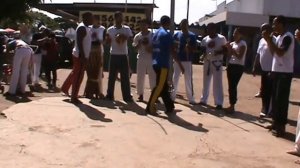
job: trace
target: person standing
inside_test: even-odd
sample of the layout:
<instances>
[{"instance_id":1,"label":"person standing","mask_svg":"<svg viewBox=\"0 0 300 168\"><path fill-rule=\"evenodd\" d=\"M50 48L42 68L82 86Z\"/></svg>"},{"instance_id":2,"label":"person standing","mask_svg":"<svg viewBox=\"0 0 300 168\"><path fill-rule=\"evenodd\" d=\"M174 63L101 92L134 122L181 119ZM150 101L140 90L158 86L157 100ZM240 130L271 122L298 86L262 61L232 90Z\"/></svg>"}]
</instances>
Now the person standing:
<instances>
[{"instance_id":1,"label":"person standing","mask_svg":"<svg viewBox=\"0 0 300 168\"><path fill-rule=\"evenodd\" d=\"M194 55L195 50L196 50L197 41L196 35L188 30L188 25L189 27L188 21L187 19L183 19L180 24L181 31L176 33L174 36L174 40L175 40L178 46L176 47L177 49L177 58L181 63L184 68L184 72L185 84L186 94L189 101L189 104L193 104L192 105L196 104L195 101L193 93L193 89L192 76L193 76L192 69L192 62ZM172 100L174 101L176 97L176 94L181 70L178 64L174 62L174 66L173 83L174 89L171 95Z\"/></svg>"},{"instance_id":2,"label":"person standing","mask_svg":"<svg viewBox=\"0 0 300 168\"><path fill-rule=\"evenodd\" d=\"M299 109L297 123L296 131L295 146L293 150L286 152L289 154L295 155L300 157L300 107ZM300 27L298 27L295 31L295 38L298 42L299 44L300 40ZM298 164L300 164L300 160L297 160Z\"/></svg>"},{"instance_id":3,"label":"person standing","mask_svg":"<svg viewBox=\"0 0 300 168\"><path fill-rule=\"evenodd\" d=\"M76 30L75 46L73 50L73 68L71 72L64 82L61 88L62 92L66 95L69 95L68 91L72 84L71 103L77 104L81 103L79 99L78 98L78 94L82 80L83 80L86 63L89 57L91 49L91 42L92 44L89 25L93 24L93 16L90 12L86 12L82 14L82 17L83 21L79 24Z\"/></svg>"},{"instance_id":4,"label":"person standing","mask_svg":"<svg viewBox=\"0 0 300 168\"><path fill-rule=\"evenodd\" d=\"M271 99L272 87L272 80L270 75L272 67L273 55L267 43L264 38L261 38L257 50L257 54L255 59L254 64L260 64L262 70L261 75L261 88L262 108L260 115L260 117L264 117L268 115L269 113ZM261 31L262 32L260 33L265 32L269 34L269 36L271 36L272 30L272 26L267 23L263 23L260 29ZM253 72L256 72L255 68L256 66L253 67ZM272 37L272 40L275 41L275 37Z\"/></svg>"},{"instance_id":5,"label":"person standing","mask_svg":"<svg viewBox=\"0 0 300 168\"><path fill-rule=\"evenodd\" d=\"M223 91L223 86L222 75L223 67L222 69L223 63L223 56L226 52L226 45L227 41L225 37L217 33L217 28L215 23L209 23L207 26L207 33L208 35L202 40L201 44L205 51L204 55L203 76L203 87L201 99L199 104L204 105L206 105L208 100L209 93L211 80L213 77L213 90L214 100L216 107L216 109L222 109L223 107L223 102L224 98Z\"/></svg>"},{"instance_id":6,"label":"person standing","mask_svg":"<svg viewBox=\"0 0 300 168\"><path fill-rule=\"evenodd\" d=\"M43 55L43 66L44 68L47 81L47 85L49 90L51 89L55 89L56 88L57 74L56 70L57 68L57 64L59 60L59 56L58 45L55 38L55 34L51 32L47 40L44 42L43 49L44 50L46 51L45 55ZM51 74L52 72L52 76L51 78Z\"/></svg>"},{"instance_id":7,"label":"person standing","mask_svg":"<svg viewBox=\"0 0 300 168\"><path fill-rule=\"evenodd\" d=\"M17 39L10 42L9 41L8 47L8 51L11 50L15 50L15 52L13 60L13 67L11 80L9 89L6 95L16 95L19 91L22 95L25 94L25 90L27 81L27 78L29 66L29 62L33 53L33 51L31 47L26 43L23 40Z\"/></svg>"},{"instance_id":8,"label":"person standing","mask_svg":"<svg viewBox=\"0 0 300 168\"><path fill-rule=\"evenodd\" d=\"M153 69L152 64L152 45L151 40L153 35L151 31L148 30L149 25L148 20L144 19L139 22L139 24L141 31L135 35L135 36L133 40L133 46L137 49L138 53L137 58L137 87L138 101L144 101L144 96L143 98L144 91L145 77L147 73L149 78L149 84L152 91L155 86L156 79L156 75Z\"/></svg>"},{"instance_id":9,"label":"person standing","mask_svg":"<svg viewBox=\"0 0 300 168\"><path fill-rule=\"evenodd\" d=\"M174 112L174 103L170 96L169 89L168 80L168 76L170 64L170 55L172 55L175 60L179 65L182 72L184 73L184 69L180 62L179 63L175 56L174 41L172 35L168 32L171 22L170 17L166 16L162 16L160 20L161 26L155 33L152 38L153 52L152 58L153 68L156 73L157 80L156 81L156 85L152 91L151 95L147 104L146 113L153 115L157 115L155 103L159 97L162 97L166 109L165 114L169 114Z\"/></svg>"},{"instance_id":10,"label":"person standing","mask_svg":"<svg viewBox=\"0 0 300 168\"><path fill-rule=\"evenodd\" d=\"M272 41L272 37L265 31L263 33L264 38L267 42L270 49L274 54L272 68L273 87L272 92L272 117L273 121L271 126L272 134L275 136L280 137L284 136L285 132L285 126L287 122L290 90L293 73L294 65L294 39L292 33L288 32L286 28L286 18L283 16L276 16L273 21L273 29L278 35L275 42Z\"/></svg>"},{"instance_id":11,"label":"person standing","mask_svg":"<svg viewBox=\"0 0 300 168\"><path fill-rule=\"evenodd\" d=\"M43 53L44 55L46 54L45 50L42 49L45 41L50 33L50 30L45 27L46 26L41 26L40 29L41 32L40 32L33 34L32 38L31 45L37 46L37 48L34 53L32 59L33 68L32 71L33 71L31 75L32 79L32 85L33 89L35 89L40 86L40 81L39 83L40 78L42 61L42 57Z\"/></svg>"},{"instance_id":12,"label":"person standing","mask_svg":"<svg viewBox=\"0 0 300 168\"><path fill-rule=\"evenodd\" d=\"M235 105L237 101L237 87L240 80L244 71L245 60L247 51L247 46L246 41L242 40L242 36L240 28L236 28L233 33L233 35L234 41L229 44L228 46L228 50L230 57L229 56L229 61L227 69L227 75L229 91L229 100L230 106L224 110L226 110L226 112L233 113L235 110Z\"/></svg>"},{"instance_id":13,"label":"person standing","mask_svg":"<svg viewBox=\"0 0 300 168\"><path fill-rule=\"evenodd\" d=\"M85 94L86 97L91 99L94 98L104 98L103 91L102 81L103 77L102 78L103 68L103 55L104 51L103 46L103 40L104 42L106 32L104 27L100 25L100 16L98 15L94 15L94 23L91 27L92 45L89 60L88 59L87 74L88 78L86 83Z\"/></svg>"},{"instance_id":14,"label":"person standing","mask_svg":"<svg viewBox=\"0 0 300 168\"><path fill-rule=\"evenodd\" d=\"M123 99L126 102L131 102L133 101L130 88L129 65L127 40L128 42L129 38L133 36L132 32L128 26L122 24L123 20L123 14L119 11L114 14L115 21L115 25L112 26L108 28L107 33L108 34L107 38L107 42L111 44L110 52L109 75L106 99L109 100L114 100L114 95L115 83L117 76L118 72L120 72L121 82L121 87Z\"/></svg>"}]
</instances>

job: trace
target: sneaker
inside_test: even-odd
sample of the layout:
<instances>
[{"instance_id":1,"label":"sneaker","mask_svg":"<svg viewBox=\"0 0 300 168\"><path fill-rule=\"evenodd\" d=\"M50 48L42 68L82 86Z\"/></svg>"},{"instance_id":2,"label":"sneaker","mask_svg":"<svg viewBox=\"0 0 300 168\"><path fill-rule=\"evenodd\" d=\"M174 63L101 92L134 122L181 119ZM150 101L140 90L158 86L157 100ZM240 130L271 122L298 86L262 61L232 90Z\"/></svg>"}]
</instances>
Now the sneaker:
<instances>
[{"instance_id":1,"label":"sneaker","mask_svg":"<svg viewBox=\"0 0 300 168\"><path fill-rule=\"evenodd\" d=\"M149 110L151 109L147 107L145 111L146 113L147 114L155 116L156 116L160 115L158 114L156 109L154 106L152 110Z\"/></svg>"},{"instance_id":2,"label":"sneaker","mask_svg":"<svg viewBox=\"0 0 300 168\"><path fill-rule=\"evenodd\" d=\"M127 103L133 103L134 102L132 98L128 99L123 100Z\"/></svg>"},{"instance_id":3,"label":"sneaker","mask_svg":"<svg viewBox=\"0 0 300 168\"><path fill-rule=\"evenodd\" d=\"M223 106L221 105L216 105L215 109L216 107L216 110L222 110L223 108Z\"/></svg>"},{"instance_id":4,"label":"sneaker","mask_svg":"<svg viewBox=\"0 0 300 168\"><path fill-rule=\"evenodd\" d=\"M79 99L75 98L71 98L70 102L73 104L78 105L78 104L82 104L82 103Z\"/></svg>"},{"instance_id":5,"label":"sneaker","mask_svg":"<svg viewBox=\"0 0 300 168\"><path fill-rule=\"evenodd\" d=\"M202 106L207 106L207 103L201 102L201 100L198 104Z\"/></svg>"},{"instance_id":6,"label":"sneaker","mask_svg":"<svg viewBox=\"0 0 300 168\"><path fill-rule=\"evenodd\" d=\"M261 112L259 117L262 118L266 117L266 114L262 112Z\"/></svg>"},{"instance_id":7,"label":"sneaker","mask_svg":"<svg viewBox=\"0 0 300 168\"><path fill-rule=\"evenodd\" d=\"M196 105L198 104L194 101L190 101L189 104L192 105Z\"/></svg>"},{"instance_id":8,"label":"sneaker","mask_svg":"<svg viewBox=\"0 0 300 168\"><path fill-rule=\"evenodd\" d=\"M278 137L284 137L285 133L285 126L278 126L274 129L276 130L272 130L272 135Z\"/></svg>"},{"instance_id":9,"label":"sneaker","mask_svg":"<svg viewBox=\"0 0 300 168\"><path fill-rule=\"evenodd\" d=\"M232 114L236 111L235 110L234 106L230 106L224 109L227 114Z\"/></svg>"},{"instance_id":10,"label":"sneaker","mask_svg":"<svg viewBox=\"0 0 300 168\"><path fill-rule=\"evenodd\" d=\"M174 108L173 108L166 110L165 113L166 114L168 115L173 114L175 113Z\"/></svg>"},{"instance_id":11,"label":"sneaker","mask_svg":"<svg viewBox=\"0 0 300 168\"><path fill-rule=\"evenodd\" d=\"M114 101L114 98L110 96L109 97L108 95L104 97L104 100L113 101Z\"/></svg>"}]
</instances>

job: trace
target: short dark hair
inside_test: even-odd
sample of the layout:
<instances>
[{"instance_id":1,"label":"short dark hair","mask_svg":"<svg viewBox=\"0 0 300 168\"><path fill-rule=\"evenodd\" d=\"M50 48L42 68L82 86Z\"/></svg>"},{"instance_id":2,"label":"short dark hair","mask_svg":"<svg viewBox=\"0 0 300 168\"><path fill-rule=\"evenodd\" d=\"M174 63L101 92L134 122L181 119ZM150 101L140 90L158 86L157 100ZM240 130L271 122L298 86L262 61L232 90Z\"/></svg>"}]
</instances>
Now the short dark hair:
<instances>
[{"instance_id":1,"label":"short dark hair","mask_svg":"<svg viewBox=\"0 0 300 168\"><path fill-rule=\"evenodd\" d=\"M186 22L188 23L188 20L186 19L182 19L180 23L181 26L184 22Z\"/></svg>"},{"instance_id":2,"label":"short dark hair","mask_svg":"<svg viewBox=\"0 0 300 168\"><path fill-rule=\"evenodd\" d=\"M161 25L165 25L170 23L171 21L170 17L165 15L161 17L160 21Z\"/></svg>"},{"instance_id":3,"label":"short dark hair","mask_svg":"<svg viewBox=\"0 0 300 168\"><path fill-rule=\"evenodd\" d=\"M280 15L276 17L276 21L279 23L280 23L285 27L287 23L286 18L285 16L281 15Z\"/></svg>"},{"instance_id":4,"label":"short dark hair","mask_svg":"<svg viewBox=\"0 0 300 168\"><path fill-rule=\"evenodd\" d=\"M82 15L83 20L84 19L88 19L87 18L92 16L92 13L90 12L84 12Z\"/></svg>"},{"instance_id":5,"label":"short dark hair","mask_svg":"<svg viewBox=\"0 0 300 168\"><path fill-rule=\"evenodd\" d=\"M265 23L261 25L260 30L263 31L268 30L266 31L271 31L272 30L272 26L268 23Z\"/></svg>"},{"instance_id":6,"label":"short dark hair","mask_svg":"<svg viewBox=\"0 0 300 168\"><path fill-rule=\"evenodd\" d=\"M141 24L142 23L150 25L152 23L147 19L142 19L138 21L138 24Z\"/></svg>"},{"instance_id":7,"label":"short dark hair","mask_svg":"<svg viewBox=\"0 0 300 168\"><path fill-rule=\"evenodd\" d=\"M114 16L115 18L119 16L122 16L124 14L120 11L116 11L114 14Z\"/></svg>"}]
</instances>

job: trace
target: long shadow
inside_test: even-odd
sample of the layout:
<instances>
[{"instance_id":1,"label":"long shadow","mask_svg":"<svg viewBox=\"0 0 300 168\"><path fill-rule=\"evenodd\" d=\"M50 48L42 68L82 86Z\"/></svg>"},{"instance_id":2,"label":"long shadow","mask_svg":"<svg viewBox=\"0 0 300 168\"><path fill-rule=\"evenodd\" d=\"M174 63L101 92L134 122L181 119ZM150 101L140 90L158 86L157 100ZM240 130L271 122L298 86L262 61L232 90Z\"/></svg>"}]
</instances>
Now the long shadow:
<instances>
[{"instance_id":1,"label":"long shadow","mask_svg":"<svg viewBox=\"0 0 300 168\"><path fill-rule=\"evenodd\" d=\"M191 123L185 120L179 116L174 113L175 114L171 114L166 116L157 115L156 117L168 120L169 122L186 129L188 130L200 132L206 132L210 131L202 127L202 125L200 122L198 125L194 125Z\"/></svg>"},{"instance_id":2,"label":"long shadow","mask_svg":"<svg viewBox=\"0 0 300 168\"><path fill-rule=\"evenodd\" d=\"M122 102L117 102L116 105L120 107L118 108L123 112L121 113L126 113L126 111L134 112L139 115L143 115L145 116L146 114L145 109L140 106L135 102L131 102L126 104Z\"/></svg>"},{"instance_id":3,"label":"long shadow","mask_svg":"<svg viewBox=\"0 0 300 168\"><path fill-rule=\"evenodd\" d=\"M114 101L110 101L98 99L93 99L89 101L91 102L90 103L96 106L101 107L105 107L111 109L119 109L116 107L116 103Z\"/></svg>"},{"instance_id":4,"label":"long shadow","mask_svg":"<svg viewBox=\"0 0 300 168\"><path fill-rule=\"evenodd\" d=\"M99 111L99 110L92 107L86 104L79 104L75 106L79 107L80 111L84 113L85 113L85 115L89 118L93 120L98 120L104 122L112 122L112 119L106 118L105 119L105 114Z\"/></svg>"},{"instance_id":5,"label":"long shadow","mask_svg":"<svg viewBox=\"0 0 300 168\"><path fill-rule=\"evenodd\" d=\"M85 114L89 119L94 120L98 120L104 122L112 122L112 120L107 118L105 118L105 114L99 111L99 110L92 107L86 104L81 103L79 104L74 104L75 106L79 108L79 110ZM65 99L63 101L68 103L72 103L70 101L70 99Z\"/></svg>"}]
</instances>

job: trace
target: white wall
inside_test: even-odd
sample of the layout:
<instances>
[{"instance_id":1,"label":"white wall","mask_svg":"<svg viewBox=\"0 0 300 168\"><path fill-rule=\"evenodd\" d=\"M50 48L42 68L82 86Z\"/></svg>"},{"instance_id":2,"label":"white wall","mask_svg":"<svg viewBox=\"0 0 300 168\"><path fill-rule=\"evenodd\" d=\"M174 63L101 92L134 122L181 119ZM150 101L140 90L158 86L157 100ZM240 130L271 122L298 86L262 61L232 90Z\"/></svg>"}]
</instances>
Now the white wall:
<instances>
[{"instance_id":1,"label":"white wall","mask_svg":"<svg viewBox=\"0 0 300 168\"><path fill-rule=\"evenodd\" d=\"M249 13L254 14L263 14L264 6L264 0L235 0L227 4L227 10L231 12ZM273 1L277 1L278 0L273 0ZM282 0L282 1L286 1L284 0ZM279 0L280 2L281 0Z\"/></svg>"},{"instance_id":2,"label":"white wall","mask_svg":"<svg viewBox=\"0 0 300 168\"><path fill-rule=\"evenodd\" d=\"M298 0L265 0L264 11L264 13L262 14L274 16L280 15L283 15L287 17L291 17L300 18L300 1Z\"/></svg>"}]
</instances>

